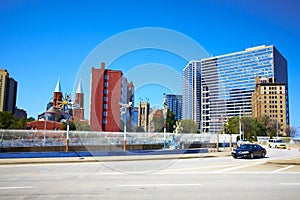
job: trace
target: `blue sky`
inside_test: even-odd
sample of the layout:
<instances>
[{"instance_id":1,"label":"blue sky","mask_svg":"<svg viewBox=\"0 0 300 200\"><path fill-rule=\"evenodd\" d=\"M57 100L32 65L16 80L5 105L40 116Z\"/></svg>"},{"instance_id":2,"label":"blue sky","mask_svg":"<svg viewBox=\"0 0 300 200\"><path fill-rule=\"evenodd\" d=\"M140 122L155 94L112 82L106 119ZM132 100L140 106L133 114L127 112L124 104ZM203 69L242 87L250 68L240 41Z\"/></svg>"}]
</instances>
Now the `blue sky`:
<instances>
[{"instance_id":1,"label":"blue sky","mask_svg":"<svg viewBox=\"0 0 300 200\"><path fill-rule=\"evenodd\" d=\"M300 127L300 109L298 105L300 90L298 83L300 61L299 60L300 29L299 16L300 3L296 0L287 0L283 1L273 0L262 1L258 0L247 1L233 0L229 1L207 0L187 0L183 1L159 0L96 1L88 0L82 1L60 0L1 0L0 5L0 68L6 68L12 77L18 81L18 90L17 107L27 110L28 115L36 118L39 113L43 112L53 93L58 77L60 77L63 92L72 92L78 69L92 50L100 43L114 35L131 29L145 27L160 27L174 30L184 34L201 44L209 54L214 56L243 50L248 47L260 45L275 45L288 61L290 116L292 126ZM155 56L149 56L137 53L136 55L127 59L115 61L113 68L118 68L126 72L134 65L152 62L159 62L168 58L167 65L180 72L185 67L185 62L177 58L172 58L167 54ZM141 98L153 100L153 104L161 104L161 93L150 92L158 89L153 85L143 88L147 91L147 96L140 92ZM99 59L99 63L106 60ZM131 60L140 60L135 63ZM153 90L148 90L151 86Z\"/></svg>"}]
</instances>

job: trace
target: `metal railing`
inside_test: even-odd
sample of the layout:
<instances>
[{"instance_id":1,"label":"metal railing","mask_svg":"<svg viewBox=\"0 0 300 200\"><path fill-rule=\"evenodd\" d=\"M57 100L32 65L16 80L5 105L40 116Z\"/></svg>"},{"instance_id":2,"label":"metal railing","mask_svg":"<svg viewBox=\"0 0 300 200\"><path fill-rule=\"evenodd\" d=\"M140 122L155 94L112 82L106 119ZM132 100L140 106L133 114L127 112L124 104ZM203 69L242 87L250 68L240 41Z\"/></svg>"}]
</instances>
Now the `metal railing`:
<instances>
[{"instance_id":1,"label":"metal railing","mask_svg":"<svg viewBox=\"0 0 300 200\"><path fill-rule=\"evenodd\" d=\"M38 130L8 130L0 129L0 144L2 147L19 146L61 146L65 145L67 132L66 131ZM123 143L124 132L104 132L82 131L70 131L69 134L70 138L69 145L72 146L81 145L85 146L92 145L119 145ZM217 136L213 134L180 134L166 133L166 139L169 145L173 145L177 146L180 143L188 144L197 143L205 144L212 143L216 143L217 140ZM127 140L127 144L163 144L164 140L164 133L146 133L126 132ZM221 134L219 136L219 142L226 141L224 142L229 143L231 135ZM232 137L232 141L236 143L235 137Z\"/></svg>"}]
</instances>

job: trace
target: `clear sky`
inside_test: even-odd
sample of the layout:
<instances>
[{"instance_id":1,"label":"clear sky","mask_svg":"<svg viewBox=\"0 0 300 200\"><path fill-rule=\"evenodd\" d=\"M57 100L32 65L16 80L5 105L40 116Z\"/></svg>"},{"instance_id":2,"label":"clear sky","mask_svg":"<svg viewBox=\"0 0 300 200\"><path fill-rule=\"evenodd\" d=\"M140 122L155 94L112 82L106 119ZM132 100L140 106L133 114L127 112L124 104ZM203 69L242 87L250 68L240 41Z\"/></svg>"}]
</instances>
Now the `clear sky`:
<instances>
[{"instance_id":1,"label":"clear sky","mask_svg":"<svg viewBox=\"0 0 300 200\"><path fill-rule=\"evenodd\" d=\"M300 91L298 84L300 62L299 58L300 30L300 1L294 0L254 0L250 1L232 0L228 1L212 0L124 0L107 0L18 0L0 0L0 68L5 68L18 83L18 91L17 106L27 111L28 115L36 118L38 114L43 112L52 95L59 76L63 92L72 93L78 70L85 59L97 45L114 35L131 29L145 27L160 27L175 30L195 40L211 55L215 56L243 50L249 47L260 45L275 45L287 60L288 64L290 113L291 125L300 127L300 108L298 104ZM114 63L114 68L118 68L125 72L129 70L137 56L140 60L134 65L146 63L160 61L154 56L141 55L137 54L131 59L124 60L120 59ZM145 91L151 87L146 96L142 93L136 96L136 101L140 98L153 100L152 104L161 104L161 93L149 92L157 89L155 85L144 87ZM186 64L182 59L171 59L166 63L180 73ZM99 59L97 68L103 60ZM166 53L163 58L170 57Z\"/></svg>"}]
</instances>

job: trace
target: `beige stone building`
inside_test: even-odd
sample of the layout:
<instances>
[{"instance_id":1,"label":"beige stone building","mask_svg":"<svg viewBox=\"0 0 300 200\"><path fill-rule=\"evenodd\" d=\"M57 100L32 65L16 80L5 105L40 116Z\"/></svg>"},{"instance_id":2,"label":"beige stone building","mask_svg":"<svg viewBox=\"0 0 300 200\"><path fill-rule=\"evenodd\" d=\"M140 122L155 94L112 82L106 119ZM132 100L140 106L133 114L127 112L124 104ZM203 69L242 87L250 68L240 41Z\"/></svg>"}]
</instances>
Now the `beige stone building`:
<instances>
[{"instance_id":1,"label":"beige stone building","mask_svg":"<svg viewBox=\"0 0 300 200\"><path fill-rule=\"evenodd\" d=\"M150 122L149 118L150 110L150 104L147 100L147 102L141 102L140 100L138 107L138 126L144 128L145 132L149 132L149 127L150 129L149 123L150 125L149 121Z\"/></svg>"},{"instance_id":2,"label":"beige stone building","mask_svg":"<svg viewBox=\"0 0 300 200\"><path fill-rule=\"evenodd\" d=\"M256 87L255 85L255 90L252 95L252 118L258 118L266 115L270 117L270 119L276 121L275 123L278 125L278 136L286 136L286 128L288 123L286 99L286 92L285 83L277 83L271 78L256 77L255 81Z\"/></svg>"}]
</instances>

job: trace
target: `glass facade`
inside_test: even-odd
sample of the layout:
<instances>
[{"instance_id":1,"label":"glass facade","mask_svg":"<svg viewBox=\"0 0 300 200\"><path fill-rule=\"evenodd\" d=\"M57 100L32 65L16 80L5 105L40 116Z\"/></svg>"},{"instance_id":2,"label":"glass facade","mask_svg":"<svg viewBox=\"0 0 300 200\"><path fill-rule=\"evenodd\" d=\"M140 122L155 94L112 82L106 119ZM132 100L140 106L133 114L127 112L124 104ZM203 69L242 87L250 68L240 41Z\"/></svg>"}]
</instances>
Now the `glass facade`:
<instances>
[{"instance_id":1,"label":"glass facade","mask_svg":"<svg viewBox=\"0 0 300 200\"><path fill-rule=\"evenodd\" d=\"M258 76L272 78L277 82L288 84L287 69L287 62L283 56L278 52L274 46L259 46L257 47L249 48L244 51L205 59L201 60L201 111L202 131L205 133L216 133L222 131L222 126L228 118L242 114L252 116L252 103L251 96L255 88L255 78ZM286 86L286 97L288 103L288 90ZM287 102L287 114L288 112L288 104Z\"/></svg>"},{"instance_id":2,"label":"glass facade","mask_svg":"<svg viewBox=\"0 0 300 200\"><path fill-rule=\"evenodd\" d=\"M201 62L199 61L190 61L187 65L183 70L183 84L182 115L182 119L190 119L194 121L198 124L198 128L200 129L200 124L201 114L200 110L201 98L201 72L200 74Z\"/></svg>"},{"instance_id":3,"label":"glass facade","mask_svg":"<svg viewBox=\"0 0 300 200\"><path fill-rule=\"evenodd\" d=\"M182 95L178 95L168 94L166 96L166 102L168 106L168 107L175 115L175 120L179 120L182 119Z\"/></svg>"}]
</instances>

